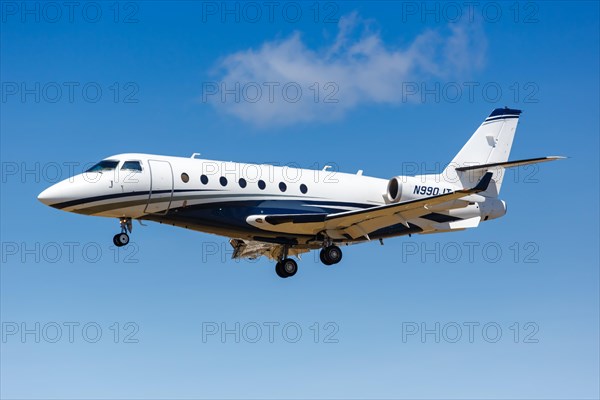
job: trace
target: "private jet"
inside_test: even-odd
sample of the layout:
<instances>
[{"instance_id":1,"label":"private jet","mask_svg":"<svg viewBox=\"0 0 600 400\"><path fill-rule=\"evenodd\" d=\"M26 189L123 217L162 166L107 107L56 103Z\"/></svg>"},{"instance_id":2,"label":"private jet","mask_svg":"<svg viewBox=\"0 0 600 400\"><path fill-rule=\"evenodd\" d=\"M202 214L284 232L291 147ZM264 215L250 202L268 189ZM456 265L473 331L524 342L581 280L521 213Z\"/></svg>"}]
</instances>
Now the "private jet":
<instances>
[{"instance_id":1,"label":"private jet","mask_svg":"<svg viewBox=\"0 0 600 400\"><path fill-rule=\"evenodd\" d=\"M121 231L112 238L115 246L124 246L129 243L133 220L152 221L230 238L234 258L255 258L265 256L276 262L275 273L284 279L297 274L298 266L294 258L312 250L320 250L320 259L324 265L338 264L342 258L341 246L405 235L448 232L477 227L480 223L502 217L507 212L506 203L498 198L506 169L565 158L554 156L508 161L521 110L498 108L489 115L441 173L415 176L397 176L387 179L364 176L361 170L353 174L332 171L326 167L320 170L206 160L194 153L190 158L148 154L128 153L107 157L84 172L53 185L39 194L38 198L42 203L64 211L93 216L118 218Z\"/></svg>"}]
</instances>

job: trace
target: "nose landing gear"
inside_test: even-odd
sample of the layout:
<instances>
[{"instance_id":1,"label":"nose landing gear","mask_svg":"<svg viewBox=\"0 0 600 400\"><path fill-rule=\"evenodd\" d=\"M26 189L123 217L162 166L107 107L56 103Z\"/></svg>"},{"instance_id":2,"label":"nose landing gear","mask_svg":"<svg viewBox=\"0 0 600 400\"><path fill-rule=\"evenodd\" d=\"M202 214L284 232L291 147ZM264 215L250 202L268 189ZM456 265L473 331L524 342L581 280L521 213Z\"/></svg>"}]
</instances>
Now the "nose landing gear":
<instances>
[{"instance_id":1,"label":"nose landing gear","mask_svg":"<svg viewBox=\"0 0 600 400\"><path fill-rule=\"evenodd\" d=\"M127 245L129 242L129 236L127 232L131 233L132 229L132 225L131 218L120 218L121 233L117 234L113 237L113 242L115 246L120 247Z\"/></svg>"},{"instance_id":2,"label":"nose landing gear","mask_svg":"<svg viewBox=\"0 0 600 400\"><path fill-rule=\"evenodd\" d=\"M113 238L113 243L118 247L124 246L128 244L129 242L129 235L126 233L119 233L121 234L116 234Z\"/></svg>"}]
</instances>

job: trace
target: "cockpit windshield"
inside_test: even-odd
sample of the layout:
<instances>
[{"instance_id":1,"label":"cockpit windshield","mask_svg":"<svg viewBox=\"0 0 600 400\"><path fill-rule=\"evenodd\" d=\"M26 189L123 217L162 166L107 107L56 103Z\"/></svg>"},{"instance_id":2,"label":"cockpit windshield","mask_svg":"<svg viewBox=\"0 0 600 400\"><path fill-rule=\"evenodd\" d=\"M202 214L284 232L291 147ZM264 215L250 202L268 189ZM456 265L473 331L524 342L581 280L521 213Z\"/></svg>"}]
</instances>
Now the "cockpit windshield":
<instances>
[{"instance_id":1,"label":"cockpit windshield","mask_svg":"<svg viewBox=\"0 0 600 400\"><path fill-rule=\"evenodd\" d=\"M119 163L119 161L115 160L102 160L87 170L86 172L100 172L115 169Z\"/></svg>"},{"instance_id":2,"label":"cockpit windshield","mask_svg":"<svg viewBox=\"0 0 600 400\"><path fill-rule=\"evenodd\" d=\"M120 169L125 170L138 171L138 172L142 171L141 163L138 161L125 161Z\"/></svg>"}]
</instances>

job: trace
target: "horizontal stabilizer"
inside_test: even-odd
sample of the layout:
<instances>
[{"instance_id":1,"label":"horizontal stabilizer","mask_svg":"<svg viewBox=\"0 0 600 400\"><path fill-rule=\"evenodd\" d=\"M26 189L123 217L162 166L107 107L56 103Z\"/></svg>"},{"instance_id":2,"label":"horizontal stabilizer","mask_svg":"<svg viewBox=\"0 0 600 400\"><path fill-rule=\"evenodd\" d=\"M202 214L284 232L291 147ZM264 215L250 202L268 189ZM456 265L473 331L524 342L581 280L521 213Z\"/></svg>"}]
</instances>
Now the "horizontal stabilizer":
<instances>
[{"instance_id":1,"label":"horizontal stabilizer","mask_svg":"<svg viewBox=\"0 0 600 400\"><path fill-rule=\"evenodd\" d=\"M552 161L567 158L560 156L549 156L547 157L542 157L529 159L519 160L476 165L460 167L456 168L456 171L462 171L483 170L492 168L496 167L509 168L539 163Z\"/></svg>"}]
</instances>

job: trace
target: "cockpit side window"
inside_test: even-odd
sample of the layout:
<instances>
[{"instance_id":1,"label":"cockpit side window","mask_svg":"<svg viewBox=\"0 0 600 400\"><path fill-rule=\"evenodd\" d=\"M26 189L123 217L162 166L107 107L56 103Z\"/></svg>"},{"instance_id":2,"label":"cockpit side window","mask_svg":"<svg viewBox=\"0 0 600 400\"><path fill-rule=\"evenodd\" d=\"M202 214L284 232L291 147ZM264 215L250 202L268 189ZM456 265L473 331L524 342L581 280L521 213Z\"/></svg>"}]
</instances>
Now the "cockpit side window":
<instances>
[{"instance_id":1,"label":"cockpit side window","mask_svg":"<svg viewBox=\"0 0 600 400\"><path fill-rule=\"evenodd\" d=\"M86 172L100 172L108 170L112 170L116 168L120 161L116 160L102 160L87 170Z\"/></svg>"},{"instance_id":2,"label":"cockpit side window","mask_svg":"<svg viewBox=\"0 0 600 400\"><path fill-rule=\"evenodd\" d=\"M129 170L141 172L142 170L141 163L138 161L126 161L122 164L124 165L120 168L123 170Z\"/></svg>"}]
</instances>

